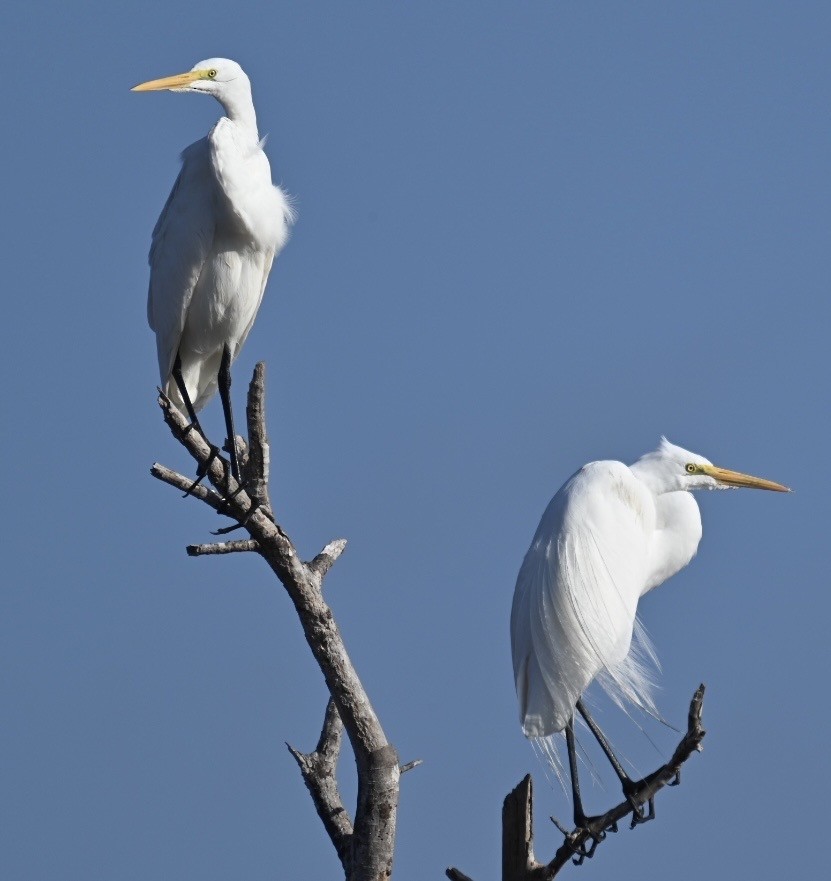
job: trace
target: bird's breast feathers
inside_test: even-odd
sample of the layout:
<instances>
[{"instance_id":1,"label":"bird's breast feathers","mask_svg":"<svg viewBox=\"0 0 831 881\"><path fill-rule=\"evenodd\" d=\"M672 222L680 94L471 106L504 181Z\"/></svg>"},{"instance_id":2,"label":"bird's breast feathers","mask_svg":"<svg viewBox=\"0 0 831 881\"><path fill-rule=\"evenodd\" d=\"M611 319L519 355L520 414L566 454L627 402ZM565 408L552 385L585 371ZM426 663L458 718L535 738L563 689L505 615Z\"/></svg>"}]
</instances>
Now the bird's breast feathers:
<instances>
[{"instance_id":1,"label":"bird's breast feathers","mask_svg":"<svg viewBox=\"0 0 831 881\"><path fill-rule=\"evenodd\" d=\"M293 214L286 195L272 181L269 161L256 137L227 118L221 118L207 136L209 159L216 186L217 209L223 214L228 232L247 238L259 248L277 254L286 242Z\"/></svg>"}]
</instances>

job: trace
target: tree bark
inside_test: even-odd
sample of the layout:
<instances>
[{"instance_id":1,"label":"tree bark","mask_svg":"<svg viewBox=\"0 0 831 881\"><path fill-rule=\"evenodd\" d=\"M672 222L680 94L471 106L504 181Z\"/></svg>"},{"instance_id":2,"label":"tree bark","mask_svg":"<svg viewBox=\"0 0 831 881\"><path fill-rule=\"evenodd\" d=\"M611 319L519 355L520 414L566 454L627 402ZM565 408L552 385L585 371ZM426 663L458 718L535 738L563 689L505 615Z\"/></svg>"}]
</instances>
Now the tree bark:
<instances>
[{"instance_id":1,"label":"tree bark","mask_svg":"<svg viewBox=\"0 0 831 881\"><path fill-rule=\"evenodd\" d=\"M249 534L247 539L188 546L190 556L200 556L244 552L260 554L281 582L292 600L309 647L324 677L331 699L317 751L306 755L291 748L325 828L341 860L348 881L382 881L392 873L401 768L396 751L389 742L349 656L336 621L322 594L323 580L347 545L344 539L331 542L309 563L302 562L291 540L274 517L268 491L270 457L265 422L265 366L257 364L249 390L247 413L249 443L234 438L244 468L242 486L231 476L229 464L162 394L158 400L168 427L197 463L197 474L204 474L212 486L196 485L188 478L157 464L150 470L154 477L184 491L237 521L238 526L218 530L224 534L242 526ZM343 806L335 775L342 723L355 755L358 774L358 797L353 824Z\"/></svg>"},{"instance_id":2,"label":"tree bark","mask_svg":"<svg viewBox=\"0 0 831 881\"><path fill-rule=\"evenodd\" d=\"M533 789L531 775L527 775L504 800L502 816L502 881L550 881L570 862L578 864L593 856L598 845L605 840L609 831L617 831L618 822L632 814L631 829L643 821L635 817L633 805L629 800L624 800L600 816L591 818L586 828L579 827L569 831L556 824L564 836L564 841L548 864L537 862L533 849ZM688 713L688 728L669 761L638 782L633 798L636 804L649 807L650 818L654 816L654 797L662 788L679 784L681 767L693 753L702 751L702 740L706 733L701 720L702 706L705 687L700 685L693 696ZM448 868L445 875L453 881L473 881L457 869Z\"/></svg>"}]
</instances>

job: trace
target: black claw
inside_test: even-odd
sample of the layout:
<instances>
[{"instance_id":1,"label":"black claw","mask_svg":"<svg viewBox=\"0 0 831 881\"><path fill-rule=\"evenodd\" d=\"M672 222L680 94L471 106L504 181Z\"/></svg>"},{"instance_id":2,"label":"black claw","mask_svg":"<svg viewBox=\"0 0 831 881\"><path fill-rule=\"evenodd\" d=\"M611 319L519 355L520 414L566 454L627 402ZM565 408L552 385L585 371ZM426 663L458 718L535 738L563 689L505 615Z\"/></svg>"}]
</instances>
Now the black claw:
<instances>
[{"instance_id":1,"label":"black claw","mask_svg":"<svg viewBox=\"0 0 831 881\"><path fill-rule=\"evenodd\" d=\"M238 495L246 490L248 485L248 481L238 482L238 488L231 493L230 493L226 500L228 502L233 501Z\"/></svg>"},{"instance_id":2,"label":"black claw","mask_svg":"<svg viewBox=\"0 0 831 881\"><path fill-rule=\"evenodd\" d=\"M638 805L637 809L633 811L632 820L629 829L633 829L637 826L655 819L654 797L647 800L648 811L644 811L644 805ZM630 802L634 808L634 803L630 800Z\"/></svg>"},{"instance_id":3,"label":"black claw","mask_svg":"<svg viewBox=\"0 0 831 881\"><path fill-rule=\"evenodd\" d=\"M220 528L211 532L212 535L217 536L222 536L227 535L239 529L243 528L243 523L236 523L229 526Z\"/></svg>"},{"instance_id":4,"label":"black claw","mask_svg":"<svg viewBox=\"0 0 831 881\"><path fill-rule=\"evenodd\" d=\"M255 503L244 516L242 520L234 524L227 527L223 527L211 533L214 535L225 535L242 528L246 527L251 518L256 511L261 508L260 503ZM235 497L245 486L241 486L231 497ZM220 510L217 512L221 514L225 512ZM227 504L228 499L222 501Z\"/></svg>"},{"instance_id":5,"label":"black claw","mask_svg":"<svg viewBox=\"0 0 831 881\"><path fill-rule=\"evenodd\" d=\"M623 793L632 808L632 820L630 828L635 828L635 826L649 821L655 818L654 805L654 798L648 798L648 811L646 811L644 802L639 801L637 797L643 781L636 783L628 779L623 784Z\"/></svg>"},{"instance_id":6,"label":"black claw","mask_svg":"<svg viewBox=\"0 0 831 881\"><path fill-rule=\"evenodd\" d=\"M183 495L183 499L189 497L202 481L206 477L211 464L215 459L220 458L221 451L216 446L211 444L209 447L209 456L205 463L198 466L196 478Z\"/></svg>"},{"instance_id":7,"label":"black claw","mask_svg":"<svg viewBox=\"0 0 831 881\"><path fill-rule=\"evenodd\" d=\"M585 859L592 859L599 843L605 839L605 832L594 833L588 825L589 818L583 817L581 823L575 823L579 830L586 832L589 837L590 844L586 847L586 841L576 846L571 839L567 837L566 842L573 853L572 862L576 865L581 865Z\"/></svg>"},{"instance_id":8,"label":"black claw","mask_svg":"<svg viewBox=\"0 0 831 881\"><path fill-rule=\"evenodd\" d=\"M585 842L579 845L574 845L567 835L567 840L570 848L579 859L578 865L586 858L592 858L597 847L606 837L606 830L595 831L596 825L599 817L590 817L580 812L575 812L574 821L576 829L585 833L588 837L591 843L587 848Z\"/></svg>"},{"instance_id":9,"label":"black claw","mask_svg":"<svg viewBox=\"0 0 831 881\"><path fill-rule=\"evenodd\" d=\"M247 489L247 481L238 484L237 489L223 498L221 503L217 511L220 515L226 515L231 516L228 512L228 507L233 500L241 493ZM247 514L245 519L241 525L245 524L253 511L253 510ZM227 470L225 474L226 484L227 482Z\"/></svg>"}]
</instances>

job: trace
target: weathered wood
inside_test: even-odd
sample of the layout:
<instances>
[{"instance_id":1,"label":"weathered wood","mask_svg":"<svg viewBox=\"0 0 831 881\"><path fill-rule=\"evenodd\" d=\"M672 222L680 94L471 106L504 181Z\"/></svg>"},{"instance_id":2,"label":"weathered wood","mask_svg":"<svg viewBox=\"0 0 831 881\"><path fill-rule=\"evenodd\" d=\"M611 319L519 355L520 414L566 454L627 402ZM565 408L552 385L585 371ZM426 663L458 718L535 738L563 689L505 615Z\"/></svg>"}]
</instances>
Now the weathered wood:
<instances>
[{"instance_id":1,"label":"weathered wood","mask_svg":"<svg viewBox=\"0 0 831 881\"><path fill-rule=\"evenodd\" d=\"M533 847L533 782L529 773L504 800L502 814L502 881L529 881L533 878L538 878L543 867L535 862Z\"/></svg>"},{"instance_id":2,"label":"weathered wood","mask_svg":"<svg viewBox=\"0 0 831 881\"><path fill-rule=\"evenodd\" d=\"M321 552L308 564L310 569L321 579L325 576L346 548L347 543L346 539L338 539L327 544Z\"/></svg>"},{"instance_id":3,"label":"weathered wood","mask_svg":"<svg viewBox=\"0 0 831 881\"><path fill-rule=\"evenodd\" d=\"M336 777L336 769L340 751L340 745L343 726L334 701L329 699L319 740L315 752L303 754L287 744L289 750L298 763L304 781L309 791L318 814L336 850L347 877L351 872L353 826L350 816L342 801Z\"/></svg>"},{"instance_id":4,"label":"weathered wood","mask_svg":"<svg viewBox=\"0 0 831 881\"><path fill-rule=\"evenodd\" d=\"M602 815L592 818L587 828L579 827L569 831L557 824L564 836L564 841L548 864L536 862L533 849L533 791L531 775L527 775L504 800L502 816L502 881L550 881L570 862L582 863L606 837L608 831L616 829L619 821L632 814L632 829L638 824L631 801L625 799ZM632 796L634 802L640 805L649 805L651 814L655 795L665 786L674 785L680 780L680 769L691 755L702 750L702 741L706 733L701 718L705 688L702 683L694 693L688 713L688 728L668 762L638 782ZM453 881L473 881L457 869L448 868L445 875Z\"/></svg>"},{"instance_id":5,"label":"weathered wood","mask_svg":"<svg viewBox=\"0 0 831 881\"><path fill-rule=\"evenodd\" d=\"M186 546L187 555L192 556L217 555L244 552L255 552L259 550L259 545L255 540L251 539L243 540L191 545Z\"/></svg>"},{"instance_id":6,"label":"weathered wood","mask_svg":"<svg viewBox=\"0 0 831 881\"><path fill-rule=\"evenodd\" d=\"M270 514L272 510L269 492L270 470L270 448L267 435L265 405L265 363L259 362L255 367L249 390L246 411L248 434L248 454L245 472L252 498L267 510Z\"/></svg>"},{"instance_id":7,"label":"weathered wood","mask_svg":"<svg viewBox=\"0 0 831 881\"><path fill-rule=\"evenodd\" d=\"M651 803L658 791L668 785L673 785L679 778L681 767L692 754L702 750L702 741L706 733L701 718L705 687L702 683L697 689L692 699L688 714L688 728L669 761L638 782L633 798L636 803L652 807ZM565 840L545 869L542 877L547 880L555 877L559 870L576 856L578 862L582 862L580 854L587 846L593 854L592 839L598 844L604 840L608 831L617 828L617 824L629 815L633 816L631 829L638 825L632 805L628 800L624 800L601 816L594 818L587 829L578 828L565 835Z\"/></svg>"},{"instance_id":8,"label":"weathered wood","mask_svg":"<svg viewBox=\"0 0 831 881\"><path fill-rule=\"evenodd\" d=\"M247 414L249 433L244 485L240 486L230 473L229 465L163 394L158 401L173 436L185 447L215 489L197 486L191 494L233 519L247 531L257 550L284 586L296 609L306 640L320 668L355 755L359 781L358 801L351 833L341 824L324 824L340 856L346 850L344 842L347 835L349 855L345 860L347 881L378 881L391 876L395 843L400 771L397 753L388 740L348 654L332 612L322 597L322 580L347 545L343 539L332 542L308 565L301 560L291 540L273 517L267 484L269 461L264 399L264 367L258 364L249 391ZM192 481L156 464L151 471L156 478L186 491ZM212 546L250 550L255 548L243 542L230 542ZM206 553L230 552L225 550L202 551ZM333 774L330 783L337 788Z\"/></svg>"}]
</instances>

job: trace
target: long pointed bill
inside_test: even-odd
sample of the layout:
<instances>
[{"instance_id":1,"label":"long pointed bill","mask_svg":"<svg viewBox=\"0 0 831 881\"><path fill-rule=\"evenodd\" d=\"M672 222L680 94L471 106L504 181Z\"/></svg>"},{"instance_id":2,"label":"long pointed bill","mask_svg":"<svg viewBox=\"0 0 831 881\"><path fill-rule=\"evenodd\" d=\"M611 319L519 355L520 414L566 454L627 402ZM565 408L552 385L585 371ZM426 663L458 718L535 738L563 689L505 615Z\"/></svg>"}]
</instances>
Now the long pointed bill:
<instances>
[{"instance_id":1,"label":"long pointed bill","mask_svg":"<svg viewBox=\"0 0 831 881\"><path fill-rule=\"evenodd\" d=\"M130 90L136 92L163 90L183 88L195 81L205 77L205 71L190 71L188 72L141 83Z\"/></svg>"},{"instance_id":2,"label":"long pointed bill","mask_svg":"<svg viewBox=\"0 0 831 881\"><path fill-rule=\"evenodd\" d=\"M753 488L781 492L791 492L791 489L781 484L768 480L711 465L701 465L699 470L726 486Z\"/></svg>"}]
</instances>

